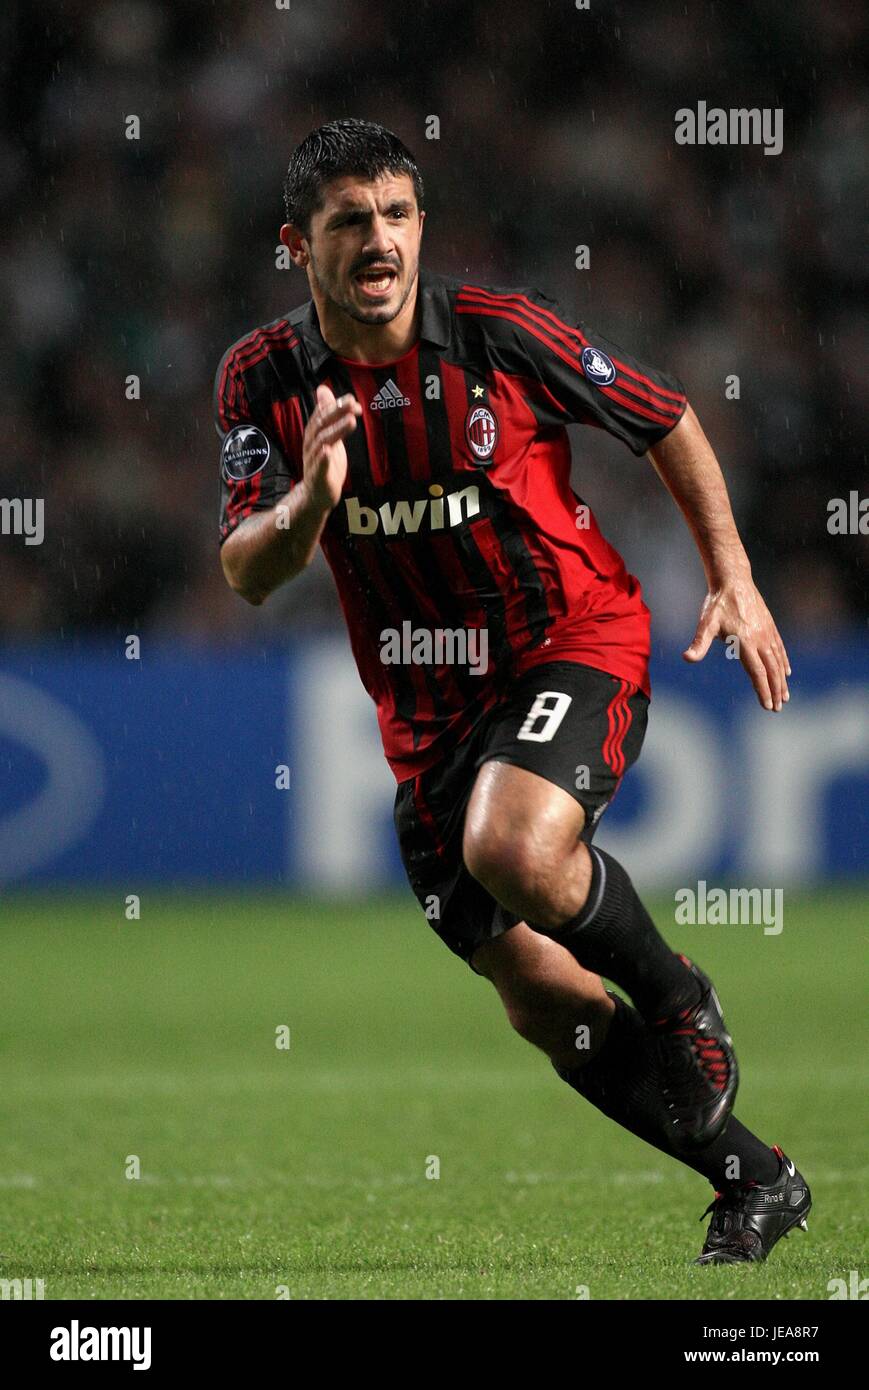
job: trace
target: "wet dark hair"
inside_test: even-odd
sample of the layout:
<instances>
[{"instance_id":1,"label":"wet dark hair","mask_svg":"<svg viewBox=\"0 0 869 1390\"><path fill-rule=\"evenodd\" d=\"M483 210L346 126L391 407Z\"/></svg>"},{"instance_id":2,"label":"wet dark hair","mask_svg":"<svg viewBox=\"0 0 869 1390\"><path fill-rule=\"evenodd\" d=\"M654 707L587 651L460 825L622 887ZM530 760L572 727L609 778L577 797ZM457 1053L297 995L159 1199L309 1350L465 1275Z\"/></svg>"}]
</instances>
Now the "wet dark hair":
<instances>
[{"instance_id":1,"label":"wet dark hair","mask_svg":"<svg viewBox=\"0 0 869 1390\"><path fill-rule=\"evenodd\" d=\"M351 175L374 181L384 174L407 174L412 178L418 210L423 210L424 189L421 175L413 155L395 135L381 125L354 118L343 118L323 125L311 132L292 153L284 185L284 202L287 222L294 224L309 238L312 215L323 207L323 190L326 183L340 176Z\"/></svg>"}]
</instances>

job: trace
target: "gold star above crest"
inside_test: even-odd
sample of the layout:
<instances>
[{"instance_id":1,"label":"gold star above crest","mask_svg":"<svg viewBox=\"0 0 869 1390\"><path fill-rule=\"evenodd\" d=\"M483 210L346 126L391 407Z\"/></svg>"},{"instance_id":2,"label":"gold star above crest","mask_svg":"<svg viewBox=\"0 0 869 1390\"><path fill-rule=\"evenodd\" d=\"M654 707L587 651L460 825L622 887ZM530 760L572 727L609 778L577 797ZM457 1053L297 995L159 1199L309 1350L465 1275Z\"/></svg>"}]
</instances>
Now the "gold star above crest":
<instances>
[{"instance_id":1,"label":"gold star above crest","mask_svg":"<svg viewBox=\"0 0 869 1390\"><path fill-rule=\"evenodd\" d=\"M473 389L473 394L475 398L481 397L485 394L483 386L477 385Z\"/></svg>"}]
</instances>

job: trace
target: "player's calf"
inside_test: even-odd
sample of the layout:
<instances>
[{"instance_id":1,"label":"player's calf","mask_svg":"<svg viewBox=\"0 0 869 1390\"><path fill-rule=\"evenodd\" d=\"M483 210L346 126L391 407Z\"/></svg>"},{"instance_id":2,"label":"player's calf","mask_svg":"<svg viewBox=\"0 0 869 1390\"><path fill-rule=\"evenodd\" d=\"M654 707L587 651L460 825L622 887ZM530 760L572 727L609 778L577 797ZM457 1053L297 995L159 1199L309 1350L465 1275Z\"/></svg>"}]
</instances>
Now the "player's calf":
<instances>
[{"instance_id":1,"label":"player's calf","mask_svg":"<svg viewBox=\"0 0 869 1390\"><path fill-rule=\"evenodd\" d=\"M467 869L502 906L563 946L584 969L616 982L629 995L643 1019L655 1030L669 1119L682 1145L703 1147L720 1134L733 1107L739 1078L735 1055L711 982L698 969L668 946L639 898L624 867L611 856L579 840L585 823L582 807L558 787L524 769L494 761L481 767L466 815L463 847Z\"/></svg>"},{"instance_id":2,"label":"player's calf","mask_svg":"<svg viewBox=\"0 0 869 1390\"><path fill-rule=\"evenodd\" d=\"M623 867L610 856L581 841L586 819L581 804L559 787L522 768L492 760L480 769L465 816L463 854L466 868L503 907L562 944L584 968L614 981L627 992L644 1018L651 1022L697 1003L700 993L699 985L683 961L662 939Z\"/></svg>"},{"instance_id":3,"label":"player's calf","mask_svg":"<svg viewBox=\"0 0 869 1390\"><path fill-rule=\"evenodd\" d=\"M503 1003L510 1023L521 1036L545 1053L556 1067L576 1068L590 1061L603 1046L614 1007L599 977L583 969L566 951L520 922L504 935L481 946L473 956L473 967L493 983Z\"/></svg>"}]
</instances>

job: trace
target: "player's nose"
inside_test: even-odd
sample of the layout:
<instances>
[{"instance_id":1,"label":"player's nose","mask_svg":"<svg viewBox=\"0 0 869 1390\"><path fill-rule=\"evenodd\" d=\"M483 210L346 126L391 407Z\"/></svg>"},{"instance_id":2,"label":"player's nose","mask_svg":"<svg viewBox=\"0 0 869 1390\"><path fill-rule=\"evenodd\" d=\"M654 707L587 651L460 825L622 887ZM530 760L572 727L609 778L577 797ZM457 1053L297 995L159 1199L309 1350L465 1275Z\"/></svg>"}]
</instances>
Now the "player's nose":
<instances>
[{"instance_id":1,"label":"player's nose","mask_svg":"<svg viewBox=\"0 0 869 1390\"><path fill-rule=\"evenodd\" d=\"M394 254L394 241L391 227L387 218L376 214L372 219L370 233L366 243L366 254L370 256L381 255L387 258Z\"/></svg>"}]
</instances>

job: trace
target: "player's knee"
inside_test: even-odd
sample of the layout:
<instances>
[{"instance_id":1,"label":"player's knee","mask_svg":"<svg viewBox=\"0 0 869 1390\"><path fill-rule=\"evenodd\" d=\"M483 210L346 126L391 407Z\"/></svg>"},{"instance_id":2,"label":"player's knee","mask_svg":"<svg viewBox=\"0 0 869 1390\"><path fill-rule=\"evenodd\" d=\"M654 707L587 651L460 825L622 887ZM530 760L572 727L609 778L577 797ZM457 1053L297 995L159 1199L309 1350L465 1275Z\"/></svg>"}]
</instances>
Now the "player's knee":
<instances>
[{"instance_id":1,"label":"player's knee","mask_svg":"<svg viewBox=\"0 0 869 1390\"><path fill-rule=\"evenodd\" d=\"M464 863L469 873L499 902L513 912L533 918L548 906L552 864L542 852L533 834L514 829L507 833L499 834L496 828L488 827L478 831L466 828L463 846Z\"/></svg>"},{"instance_id":2,"label":"player's knee","mask_svg":"<svg viewBox=\"0 0 869 1390\"><path fill-rule=\"evenodd\" d=\"M481 827L472 829L466 821L463 839L463 859L468 872L487 889L494 880L505 875L508 864L508 848L505 837L500 836L486 824Z\"/></svg>"}]
</instances>

